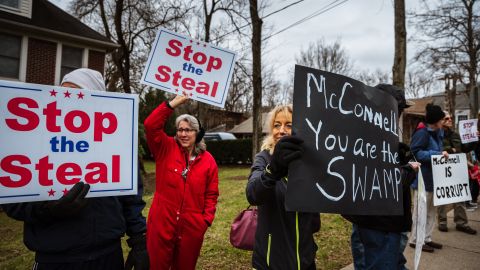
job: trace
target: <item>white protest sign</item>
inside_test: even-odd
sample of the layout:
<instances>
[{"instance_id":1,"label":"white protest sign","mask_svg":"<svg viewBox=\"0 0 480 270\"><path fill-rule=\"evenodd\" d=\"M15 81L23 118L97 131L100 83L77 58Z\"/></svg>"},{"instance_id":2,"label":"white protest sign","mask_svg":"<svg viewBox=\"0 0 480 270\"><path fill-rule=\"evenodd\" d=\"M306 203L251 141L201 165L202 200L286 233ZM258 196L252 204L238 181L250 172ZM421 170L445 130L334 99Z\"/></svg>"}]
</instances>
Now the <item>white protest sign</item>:
<instances>
[{"instance_id":1,"label":"white protest sign","mask_svg":"<svg viewBox=\"0 0 480 270\"><path fill-rule=\"evenodd\" d=\"M414 269L417 270L419 265L422 251L422 247L424 244L425 238L425 234L427 211L426 194L423 177L420 167L418 174L417 172L418 182L417 197L412 198L416 201L417 210L416 228L412 229L416 231L416 240L415 244L416 244L414 260Z\"/></svg>"},{"instance_id":2,"label":"white protest sign","mask_svg":"<svg viewBox=\"0 0 480 270\"><path fill-rule=\"evenodd\" d=\"M235 61L236 54L232 51L199 41L194 40L189 37L161 28L158 32L151 51L142 76L141 83L175 94L187 96L195 100L212 105L223 108L225 103Z\"/></svg>"},{"instance_id":3,"label":"white protest sign","mask_svg":"<svg viewBox=\"0 0 480 270\"><path fill-rule=\"evenodd\" d=\"M461 139L462 143L464 144L478 141L477 132L477 124L478 120L476 119L468 119L470 120L465 120L459 121L459 132Z\"/></svg>"},{"instance_id":4,"label":"white protest sign","mask_svg":"<svg viewBox=\"0 0 480 270\"><path fill-rule=\"evenodd\" d=\"M51 200L58 199L68 192L75 183L82 181L91 185L88 197L96 197L137 194L138 95L104 92L16 82L0 81L0 204L6 203Z\"/></svg>"},{"instance_id":5,"label":"white protest sign","mask_svg":"<svg viewBox=\"0 0 480 270\"><path fill-rule=\"evenodd\" d=\"M467 165L466 155L462 153L463 154L450 154L447 159L441 155L433 155L431 158L434 189L434 204L435 206L471 200L471 196L469 186L468 170Z\"/></svg>"}]
</instances>

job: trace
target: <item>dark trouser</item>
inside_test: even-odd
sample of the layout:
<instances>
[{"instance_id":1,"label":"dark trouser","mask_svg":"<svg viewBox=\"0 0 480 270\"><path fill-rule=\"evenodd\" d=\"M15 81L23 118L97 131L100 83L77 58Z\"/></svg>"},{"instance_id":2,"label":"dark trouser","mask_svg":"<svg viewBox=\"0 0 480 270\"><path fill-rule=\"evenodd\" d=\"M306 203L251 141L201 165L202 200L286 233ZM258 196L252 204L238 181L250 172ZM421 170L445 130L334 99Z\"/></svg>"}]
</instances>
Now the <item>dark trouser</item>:
<instances>
[{"instance_id":1,"label":"dark trouser","mask_svg":"<svg viewBox=\"0 0 480 270\"><path fill-rule=\"evenodd\" d=\"M364 257L365 269L387 270L403 269L404 265L404 261L400 252L401 244L401 233L391 232L386 232L358 227L358 234L363 245L364 251Z\"/></svg>"},{"instance_id":2,"label":"dark trouser","mask_svg":"<svg viewBox=\"0 0 480 270\"><path fill-rule=\"evenodd\" d=\"M476 203L479 195L479 184L477 180L475 179L470 179L469 181L470 189L472 197L472 202Z\"/></svg>"},{"instance_id":3,"label":"dark trouser","mask_svg":"<svg viewBox=\"0 0 480 270\"><path fill-rule=\"evenodd\" d=\"M70 263L41 263L35 262L31 270L124 270L124 263L122 250L121 246L111 253L94 260L80 262Z\"/></svg>"},{"instance_id":4,"label":"dark trouser","mask_svg":"<svg viewBox=\"0 0 480 270\"><path fill-rule=\"evenodd\" d=\"M355 270L361 270L365 269L365 267L364 248L360 238L359 232L359 228L356 224L352 224L351 247L352 254L354 267Z\"/></svg>"}]
</instances>

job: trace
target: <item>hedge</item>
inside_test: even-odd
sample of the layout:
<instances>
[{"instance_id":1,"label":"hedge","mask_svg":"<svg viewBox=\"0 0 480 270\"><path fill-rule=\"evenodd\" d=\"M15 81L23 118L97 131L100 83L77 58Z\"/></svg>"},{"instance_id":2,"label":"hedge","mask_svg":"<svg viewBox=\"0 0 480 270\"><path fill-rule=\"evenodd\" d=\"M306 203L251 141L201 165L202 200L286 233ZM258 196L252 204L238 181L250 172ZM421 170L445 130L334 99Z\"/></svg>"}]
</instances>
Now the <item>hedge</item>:
<instances>
[{"instance_id":1,"label":"hedge","mask_svg":"<svg viewBox=\"0 0 480 270\"><path fill-rule=\"evenodd\" d=\"M251 163L252 147L252 139L239 139L237 140L211 141L206 142L207 146L207 150L212 154L218 164L247 164Z\"/></svg>"}]
</instances>

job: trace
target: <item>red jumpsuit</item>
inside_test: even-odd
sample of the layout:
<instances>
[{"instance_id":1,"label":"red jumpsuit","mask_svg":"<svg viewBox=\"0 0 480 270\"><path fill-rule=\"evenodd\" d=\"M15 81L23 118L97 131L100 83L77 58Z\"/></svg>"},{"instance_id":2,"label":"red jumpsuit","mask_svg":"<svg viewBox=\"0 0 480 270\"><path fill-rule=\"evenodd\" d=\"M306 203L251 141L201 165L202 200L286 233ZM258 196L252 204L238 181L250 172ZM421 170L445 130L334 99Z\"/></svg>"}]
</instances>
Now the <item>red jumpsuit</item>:
<instances>
[{"instance_id":1,"label":"red jumpsuit","mask_svg":"<svg viewBox=\"0 0 480 270\"><path fill-rule=\"evenodd\" d=\"M214 158L206 151L197 155L195 159L189 162L189 170L185 180L181 173L187 168L188 153L176 142L174 138L167 135L164 130L165 123L173 111L165 102L160 105L146 118L144 125L148 144L156 162L156 189L147 222L147 247L150 259L150 269L176 269L183 270L194 269L199 255L205 233L208 227L213 222L218 195L218 169Z\"/></svg>"}]
</instances>

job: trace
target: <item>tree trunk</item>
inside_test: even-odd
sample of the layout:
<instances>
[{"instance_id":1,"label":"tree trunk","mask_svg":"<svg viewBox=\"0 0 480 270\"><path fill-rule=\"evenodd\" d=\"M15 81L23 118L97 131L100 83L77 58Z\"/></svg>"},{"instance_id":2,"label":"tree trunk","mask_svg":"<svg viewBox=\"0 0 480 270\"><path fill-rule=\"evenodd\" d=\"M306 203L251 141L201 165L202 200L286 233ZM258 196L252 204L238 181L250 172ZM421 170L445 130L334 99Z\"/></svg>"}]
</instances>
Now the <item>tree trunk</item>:
<instances>
[{"instance_id":1,"label":"tree trunk","mask_svg":"<svg viewBox=\"0 0 480 270\"><path fill-rule=\"evenodd\" d=\"M253 147L252 160L253 161L255 154L260 151L262 135L262 120L261 116L262 96L262 86L261 63L261 50L262 22L259 16L258 9L258 0L249 0L250 6L250 13L252 25L252 70L253 92L253 132L252 143Z\"/></svg>"},{"instance_id":2,"label":"tree trunk","mask_svg":"<svg viewBox=\"0 0 480 270\"><path fill-rule=\"evenodd\" d=\"M478 102L478 91L476 75L477 71L477 53L479 49L475 47L475 36L473 26L473 6L475 1L463 1L467 14L467 43L469 59L468 74L468 79L467 88L470 95L470 117L476 119L478 116L479 105Z\"/></svg>"},{"instance_id":3,"label":"tree trunk","mask_svg":"<svg viewBox=\"0 0 480 270\"><path fill-rule=\"evenodd\" d=\"M394 21L395 39L395 49L394 62L392 70L393 78L393 85L397 86L405 90L405 80L406 58L406 37L405 14L405 0L395 0L394 3L395 23Z\"/></svg>"}]
</instances>

